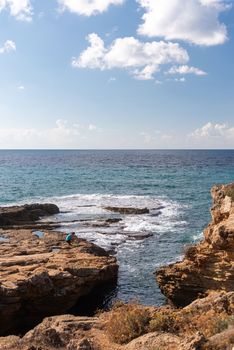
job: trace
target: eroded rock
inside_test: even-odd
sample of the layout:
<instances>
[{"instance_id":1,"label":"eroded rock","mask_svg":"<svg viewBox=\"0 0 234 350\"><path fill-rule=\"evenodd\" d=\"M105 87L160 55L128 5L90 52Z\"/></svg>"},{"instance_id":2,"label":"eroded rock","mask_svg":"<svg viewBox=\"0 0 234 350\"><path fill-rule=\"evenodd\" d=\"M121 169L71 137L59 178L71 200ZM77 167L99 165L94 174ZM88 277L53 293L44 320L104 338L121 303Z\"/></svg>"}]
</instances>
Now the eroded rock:
<instances>
[{"instance_id":1,"label":"eroded rock","mask_svg":"<svg viewBox=\"0 0 234 350\"><path fill-rule=\"evenodd\" d=\"M6 231L5 229L4 233L10 241L0 245L0 330L1 335L6 334L13 330L23 325L26 329L45 316L64 313L76 304L79 298L90 293L94 287L113 281L117 278L118 267L115 258L110 256L101 248L82 239L78 239L71 247L66 244L64 239L65 235L60 233L53 232L45 232L42 238L35 236L31 230L24 230Z\"/></svg>"},{"instance_id":2,"label":"eroded rock","mask_svg":"<svg viewBox=\"0 0 234 350\"><path fill-rule=\"evenodd\" d=\"M211 290L219 290L232 291L234 287L234 196L232 196L234 184L218 186L213 187L211 192L213 199L213 206L211 210L212 220L204 232L204 238L202 242L195 246L188 249L183 261L159 269L156 274L158 283L163 294L177 306L183 306L188 304L194 300L199 296L204 295Z\"/></svg>"}]
</instances>

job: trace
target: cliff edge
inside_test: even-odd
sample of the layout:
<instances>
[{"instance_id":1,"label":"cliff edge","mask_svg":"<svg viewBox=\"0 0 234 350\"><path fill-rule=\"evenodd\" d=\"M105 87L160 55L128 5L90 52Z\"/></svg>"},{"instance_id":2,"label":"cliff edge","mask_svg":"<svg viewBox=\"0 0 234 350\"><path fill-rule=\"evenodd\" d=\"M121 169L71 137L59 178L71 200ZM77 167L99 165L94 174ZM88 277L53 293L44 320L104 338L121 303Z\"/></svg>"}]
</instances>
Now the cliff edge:
<instances>
[{"instance_id":1,"label":"cliff edge","mask_svg":"<svg viewBox=\"0 0 234 350\"><path fill-rule=\"evenodd\" d=\"M207 295L209 291L233 291L234 287L234 182L233 184L214 186L211 191L211 195L213 199L213 205L211 211L212 221L204 231L204 238L199 244L189 247L186 252L183 261L160 268L156 273L156 279L163 294L176 306L186 306L198 297Z\"/></svg>"}]
</instances>

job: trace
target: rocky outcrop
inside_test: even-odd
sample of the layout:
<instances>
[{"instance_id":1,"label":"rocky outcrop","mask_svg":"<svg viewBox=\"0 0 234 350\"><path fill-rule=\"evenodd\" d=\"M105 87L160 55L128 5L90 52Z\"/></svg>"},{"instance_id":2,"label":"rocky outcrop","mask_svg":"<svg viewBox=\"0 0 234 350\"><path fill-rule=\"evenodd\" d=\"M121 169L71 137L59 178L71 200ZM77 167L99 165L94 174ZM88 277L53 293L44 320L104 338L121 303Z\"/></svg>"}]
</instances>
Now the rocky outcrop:
<instances>
[{"instance_id":1,"label":"rocky outcrop","mask_svg":"<svg viewBox=\"0 0 234 350\"><path fill-rule=\"evenodd\" d=\"M24 225L31 224L38 220L42 217L51 215L59 213L59 208L54 204L50 204L46 203L48 204L33 204L20 206L2 207L0 209L0 227L3 227L17 225Z\"/></svg>"},{"instance_id":2,"label":"rocky outcrop","mask_svg":"<svg viewBox=\"0 0 234 350\"><path fill-rule=\"evenodd\" d=\"M234 306L234 293L223 293L215 293L206 298L197 300L186 308L177 310L164 307L158 308L152 308L137 305L140 308L150 310L151 317L162 323L162 318L156 314L159 312L160 316L162 312L173 312L176 324L176 328L170 329L170 323L165 323L169 328L165 331L149 331L126 344L117 344L109 337L107 324L110 320L110 314L116 311L106 312L94 317L79 317L71 315L64 315L49 317L45 318L41 323L27 333L21 338L16 336L0 337L0 350L11 350L15 348L19 350L56 350L54 349L64 350L154 350L152 349L169 350L232 350L233 346L233 326L226 327L225 322L233 316ZM130 328L134 323L134 318L130 317L128 313L123 313L122 323ZM143 321L138 319L139 322Z\"/></svg>"},{"instance_id":3,"label":"rocky outcrop","mask_svg":"<svg viewBox=\"0 0 234 350\"><path fill-rule=\"evenodd\" d=\"M0 334L2 335L13 332L21 327L27 329L46 316L64 313L76 304L80 297L89 294L94 287L105 284L116 279L118 268L115 258L110 256L101 248L93 244L81 239L77 239L71 247L66 244L64 238L64 234L53 232L34 232L31 230L3 230L0 235L8 239L0 243Z\"/></svg>"},{"instance_id":4,"label":"rocky outcrop","mask_svg":"<svg viewBox=\"0 0 234 350\"><path fill-rule=\"evenodd\" d=\"M109 206L104 208L104 209L110 211L122 214L133 214L137 215L142 214L147 214L149 213L149 209L147 208L142 208L124 207L114 207Z\"/></svg>"},{"instance_id":5,"label":"rocky outcrop","mask_svg":"<svg viewBox=\"0 0 234 350\"><path fill-rule=\"evenodd\" d=\"M212 220L204 232L204 238L202 242L197 245L188 248L183 261L159 269L156 274L157 281L163 294L177 306L183 306L188 304L200 296L205 295L208 291L215 290L233 291L234 287L234 184L214 186L211 191L213 202L213 206L211 210Z\"/></svg>"}]
</instances>

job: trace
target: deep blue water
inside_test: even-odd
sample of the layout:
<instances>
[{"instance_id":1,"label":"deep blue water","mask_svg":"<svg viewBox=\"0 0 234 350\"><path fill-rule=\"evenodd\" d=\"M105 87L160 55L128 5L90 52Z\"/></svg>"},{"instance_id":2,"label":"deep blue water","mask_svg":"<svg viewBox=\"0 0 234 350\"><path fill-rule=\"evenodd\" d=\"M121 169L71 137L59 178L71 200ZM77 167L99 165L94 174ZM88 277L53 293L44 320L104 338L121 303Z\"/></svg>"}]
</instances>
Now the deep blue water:
<instances>
[{"instance_id":1,"label":"deep blue water","mask_svg":"<svg viewBox=\"0 0 234 350\"><path fill-rule=\"evenodd\" d=\"M211 205L210 188L216 183L226 183L234 181L234 150L202 151L191 150L185 151L152 150L128 151L83 151L71 150L15 151L1 150L0 155L0 205L8 205L14 203L46 201L56 203L69 214L58 216L58 220L67 222L63 227L64 231L70 227L68 221L75 218L100 219L108 215L103 208L106 204L116 205L147 206L151 209L151 215L129 217L124 219L121 225L112 227L105 232L94 228L85 228L79 224L74 227L78 234L106 247L111 246L115 248L120 267L119 285L118 296L126 300L137 297L146 304L153 304L160 303L164 300L155 283L153 273L157 266L178 259L182 254L184 244L194 242L210 220L209 210ZM136 240L132 239L131 233L153 233L152 237ZM92 210L85 206L94 205Z\"/></svg>"}]
</instances>

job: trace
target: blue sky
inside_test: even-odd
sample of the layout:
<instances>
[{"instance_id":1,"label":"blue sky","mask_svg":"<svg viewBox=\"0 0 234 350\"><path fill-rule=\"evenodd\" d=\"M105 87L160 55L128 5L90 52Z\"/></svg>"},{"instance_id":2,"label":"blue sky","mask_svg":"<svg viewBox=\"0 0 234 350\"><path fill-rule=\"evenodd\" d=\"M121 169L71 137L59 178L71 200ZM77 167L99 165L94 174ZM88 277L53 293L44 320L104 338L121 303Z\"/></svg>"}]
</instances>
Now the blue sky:
<instances>
[{"instance_id":1,"label":"blue sky","mask_svg":"<svg viewBox=\"0 0 234 350\"><path fill-rule=\"evenodd\" d=\"M233 67L234 47L234 1L210 0L79 0L0 0L0 122L0 148L221 148L234 148L234 71Z\"/></svg>"}]
</instances>

